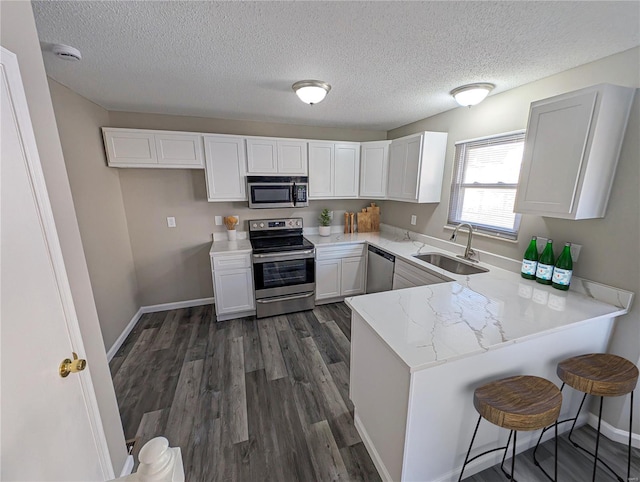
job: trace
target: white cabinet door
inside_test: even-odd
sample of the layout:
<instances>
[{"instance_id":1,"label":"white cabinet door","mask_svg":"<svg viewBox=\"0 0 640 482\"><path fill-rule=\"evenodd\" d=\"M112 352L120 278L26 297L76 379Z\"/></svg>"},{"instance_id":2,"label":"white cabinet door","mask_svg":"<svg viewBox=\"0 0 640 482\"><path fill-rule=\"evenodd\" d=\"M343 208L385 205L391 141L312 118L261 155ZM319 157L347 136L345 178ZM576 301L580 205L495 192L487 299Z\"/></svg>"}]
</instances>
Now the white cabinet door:
<instances>
[{"instance_id":1,"label":"white cabinet door","mask_svg":"<svg viewBox=\"0 0 640 482\"><path fill-rule=\"evenodd\" d=\"M341 295L341 259L330 259L328 260L317 260L315 265L316 271L316 300L319 300L338 297Z\"/></svg>"},{"instance_id":2,"label":"white cabinet door","mask_svg":"<svg viewBox=\"0 0 640 482\"><path fill-rule=\"evenodd\" d=\"M603 84L532 103L515 206L516 212L568 219L584 219L604 217L633 98L635 89Z\"/></svg>"},{"instance_id":3,"label":"white cabinet door","mask_svg":"<svg viewBox=\"0 0 640 482\"><path fill-rule=\"evenodd\" d=\"M341 276L341 296L349 296L364 293L365 287L365 262L364 257L343 258L341 267L342 271Z\"/></svg>"},{"instance_id":4,"label":"white cabinet door","mask_svg":"<svg viewBox=\"0 0 640 482\"><path fill-rule=\"evenodd\" d=\"M448 133L436 132L425 132L392 141L390 148L387 199L419 203L429 203L440 202Z\"/></svg>"},{"instance_id":5,"label":"white cabinet door","mask_svg":"<svg viewBox=\"0 0 640 482\"><path fill-rule=\"evenodd\" d=\"M392 141L390 148L389 162L388 179L387 197L393 199L400 199L402 196L407 150L407 142L403 140L398 141Z\"/></svg>"},{"instance_id":6,"label":"white cabinet door","mask_svg":"<svg viewBox=\"0 0 640 482\"><path fill-rule=\"evenodd\" d=\"M333 183L335 163L334 162L334 147L332 143L323 143L309 142L309 199L333 197Z\"/></svg>"},{"instance_id":7,"label":"white cabinet door","mask_svg":"<svg viewBox=\"0 0 640 482\"><path fill-rule=\"evenodd\" d=\"M276 139L246 138L247 148L247 154L248 172L254 174L276 174L278 171L277 143Z\"/></svg>"},{"instance_id":8,"label":"white cabinet door","mask_svg":"<svg viewBox=\"0 0 640 482\"><path fill-rule=\"evenodd\" d=\"M411 282L405 278L401 276L394 272L392 290L395 290L408 288L418 286L418 285Z\"/></svg>"},{"instance_id":9,"label":"white cabinet door","mask_svg":"<svg viewBox=\"0 0 640 482\"><path fill-rule=\"evenodd\" d=\"M389 148L390 141L374 141L361 144L360 184L360 198L385 198L387 186Z\"/></svg>"},{"instance_id":10,"label":"white cabinet door","mask_svg":"<svg viewBox=\"0 0 640 482\"><path fill-rule=\"evenodd\" d=\"M150 168L187 168L200 169L204 168L204 155L201 134L165 131L111 128L102 128L108 163L109 167Z\"/></svg>"},{"instance_id":11,"label":"white cabinet door","mask_svg":"<svg viewBox=\"0 0 640 482\"><path fill-rule=\"evenodd\" d=\"M202 141L202 136L199 134L183 134L159 133L154 136L159 167L204 168L204 155Z\"/></svg>"},{"instance_id":12,"label":"white cabinet door","mask_svg":"<svg viewBox=\"0 0 640 482\"><path fill-rule=\"evenodd\" d=\"M108 165L115 167L142 167L149 165L157 164L157 158L155 138L153 131L149 131L129 129L119 129L103 128L103 134L107 155Z\"/></svg>"},{"instance_id":13,"label":"white cabinet door","mask_svg":"<svg viewBox=\"0 0 640 482\"><path fill-rule=\"evenodd\" d=\"M219 270L214 271L216 314L219 315L248 311L255 309L255 304L253 290L253 286L251 268L247 269Z\"/></svg>"},{"instance_id":14,"label":"white cabinet door","mask_svg":"<svg viewBox=\"0 0 640 482\"><path fill-rule=\"evenodd\" d=\"M421 161L421 155L422 135L409 140L406 147L406 155L404 167L402 187L401 198L408 200L417 200L419 177L419 173Z\"/></svg>"},{"instance_id":15,"label":"white cabinet door","mask_svg":"<svg viewBox=\"0 0 640 482\"><path fill-rule=\"evenodd\" d=\"M360 149L359 144L335 144L334 149L335 164L334 173L334 196L338 198L358 198L359 183Z\"/></svg>"},{"instance_id":16,"label":"white cabinet door","mask_svg":"<svg viewBox=\"0 0 640 482\"><path fill-rule=\"evenodd\" d=\"M206 177L208 200L212 202L219 201L242 201L247 199L245 186L246 162L245 144L243 137L204 135L205 153Z\"/></svg>"},{"instance_id":17,"label":"white cabinet door","mask_svg":"<svg viewBox=\"0 0 640 482\"><path fill-rule=\"evenodd\" d=\"M277 168L279 173L291 175L307 175L308 170L307 167L307 141L297 141L277 141Z\"/></svg>"}]
</instances>

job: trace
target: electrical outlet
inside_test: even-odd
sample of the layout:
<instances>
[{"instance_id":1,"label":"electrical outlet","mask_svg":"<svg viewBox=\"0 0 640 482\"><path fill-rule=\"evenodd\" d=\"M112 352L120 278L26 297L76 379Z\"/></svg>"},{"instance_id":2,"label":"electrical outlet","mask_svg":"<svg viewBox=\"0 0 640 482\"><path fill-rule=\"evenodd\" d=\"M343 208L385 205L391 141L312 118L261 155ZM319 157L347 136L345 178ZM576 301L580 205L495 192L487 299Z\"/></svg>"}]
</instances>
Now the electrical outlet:
<instances>
[{"instance_id":1,"label":"electrical outlet","mask_svg":"<svg viewBox=\"0 0 640 482\"><path fill-rule=\"evenodd\" d=\"M176 222L175 217L167 217L167 226L170 228L175 228L176 226Z\"/></svg>"},{"instance_id":2,"label":"electrical outlet","mask_svg":"<svg viewBox=\"0 0 640 482\"><path fill-rule=\"evenodd\" d=\"M411 215L411 222L410 220L411 225L416 225L417 221L417 216L415 215Z\"/></svg>"},{"instance_id":3,"label":"electrical outlet","mask_svg":"<svg viewBox=\"0 0 640 482\"><path fill-rule=\"evenodd\" d=\"M330 212L329 210L329 217L332 221L333 220L334 212L332 209Z\"/></svg>"},{"instance_id":4,"label":"electrical outlet","mask_svg":"<svg viewBox=\"0 0 640 482\"><path fill-rule=\"evenodd\" d=\"M223 223L223 217L221 216L215 216L215 225L218 226L222 225Z\"/></svg>"}]
</instances>

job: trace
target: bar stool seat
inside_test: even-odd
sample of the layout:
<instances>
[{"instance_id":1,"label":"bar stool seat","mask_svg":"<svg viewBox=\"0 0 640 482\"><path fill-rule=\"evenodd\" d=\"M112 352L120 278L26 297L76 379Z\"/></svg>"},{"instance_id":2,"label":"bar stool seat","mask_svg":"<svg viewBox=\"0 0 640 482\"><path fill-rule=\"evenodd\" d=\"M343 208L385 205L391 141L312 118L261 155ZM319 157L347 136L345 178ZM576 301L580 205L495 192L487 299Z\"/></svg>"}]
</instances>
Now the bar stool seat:
<instances>
[{"instance_id":1,"label":"bar stool seat","mask_svg":"<svg viewBox=\"0 0 640 482\"><path fill-rule=\"evenodd\" d=\"M462 475L467 464L476 459L491 452L504 449L501 468L505 475L512 480L514 472L517 431L531 431L541 429L555 422L559 415L562 402L562 394L556 385L546 379L534 376L515 376L490 382L474 390L474 406L480 415L458 480L462 480ZM484 452L469 459L475 437L482 417L495 425L511 430L505 447L500 447ZM511 474L507 473L504 467L504 461L513 435ZM556 474L557 472L557 456L556 458Z\"/></svg>"},{"instance_id":2,"label":"bar stool seat","mask_svg":"<svg viewBox=\"0 0 640 482\"><path fill-rule=\"evenodd\" d=\"M639 370L634 364L624 358L611 354L587 354L566 359L557 365L557 374L564 383L581 392L596 396L620 396L628 394L634 390L639 377Z\"/></svg>"},{"instance_id":3,"label":"bar stool seat","mask_svg":"<svg viewBox=\"0 0 640 482\"><path fill-rule=\"evenodd\" d=\"M558 423L573 421L569 435L569 439L575 447L593 456L594 462L592 481L596 480L597 466L599 462L621 481L630 480L632 428L633 422L633 392L637 384L639 376L639 370L633 363L621 357L611 354L596 353L577 356L569 358L560 362L557 367L557 374L563 383L561 391L565 384L584 394L576 416L556 423L556 437ZM602 410L604 397L622 396L630 393L630 402L627 478L625 480L619 475L603 460L598 455ZM571 438L579 415L587 395L599 396L600 400L595 452L591 452L580 445ZM537 444L534 453L534 462L538 464L536 458Z\"/></svg>"}]
</instances>

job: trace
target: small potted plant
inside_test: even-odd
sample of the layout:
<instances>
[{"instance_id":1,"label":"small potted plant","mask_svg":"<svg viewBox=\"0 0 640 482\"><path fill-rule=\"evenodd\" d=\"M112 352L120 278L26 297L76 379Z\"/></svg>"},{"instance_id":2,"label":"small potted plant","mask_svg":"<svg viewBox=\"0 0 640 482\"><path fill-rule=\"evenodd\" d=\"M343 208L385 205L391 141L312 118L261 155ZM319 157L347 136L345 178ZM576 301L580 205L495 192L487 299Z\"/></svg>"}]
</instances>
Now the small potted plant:
<instances>
[{"instance_id":1,"label":"small potted plant","mask_svg":"<svg viewBox=\"0 0 640 482\"><path fill-rule=\"evenodd\" d=\"M319 231L319 236L330 236L330 230L331 218L330 211L326 208L322 210L322 211L319 217L319 224L320 222Z\"/></svg>"}]
</instances>

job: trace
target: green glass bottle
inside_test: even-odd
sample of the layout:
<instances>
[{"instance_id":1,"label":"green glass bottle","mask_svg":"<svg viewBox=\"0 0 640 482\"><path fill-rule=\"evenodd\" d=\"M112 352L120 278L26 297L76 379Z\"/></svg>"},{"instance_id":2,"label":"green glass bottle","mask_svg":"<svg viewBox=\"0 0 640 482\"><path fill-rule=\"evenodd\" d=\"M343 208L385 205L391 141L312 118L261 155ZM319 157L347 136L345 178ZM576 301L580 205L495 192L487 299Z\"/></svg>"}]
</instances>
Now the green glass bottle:
<instances>
[{"instance_id":1,"label":"green glass bottle","mask_svg":"<svg viewBox=\"0 0 640 482\"><path fill-rule=\"evenodd\" d=\"M554 268L552 280L552 286L560 290L568 290L571 282L573 264L572 260L570 246L571 248L571 243L566 243L556 263Z\"/></svg>"},{"instance_id":2,"label":"green glass bottle","mask_svg":"<svg viewBox=\"0 0 640 482\"><path fill-rule=\"evenodd\" d=\"M536 272L536 282L547 285L552 284L552 278L555 261L553 249L552 239L548 239L547 243L538 261Z\"/></svg>"},{"instance_id":3,"label":"green glass bottle","mask_svg":"<svg viewBox=\"0 0 640 482\"><path fill-rule=\"evenodd\" d=\"M536 272L538 260L538 253L536 241L538 237L533 236L524 254L521 270L521 276L526 279L530 279L532 280L536 278Z\"/></svg>"}]
</instances>

